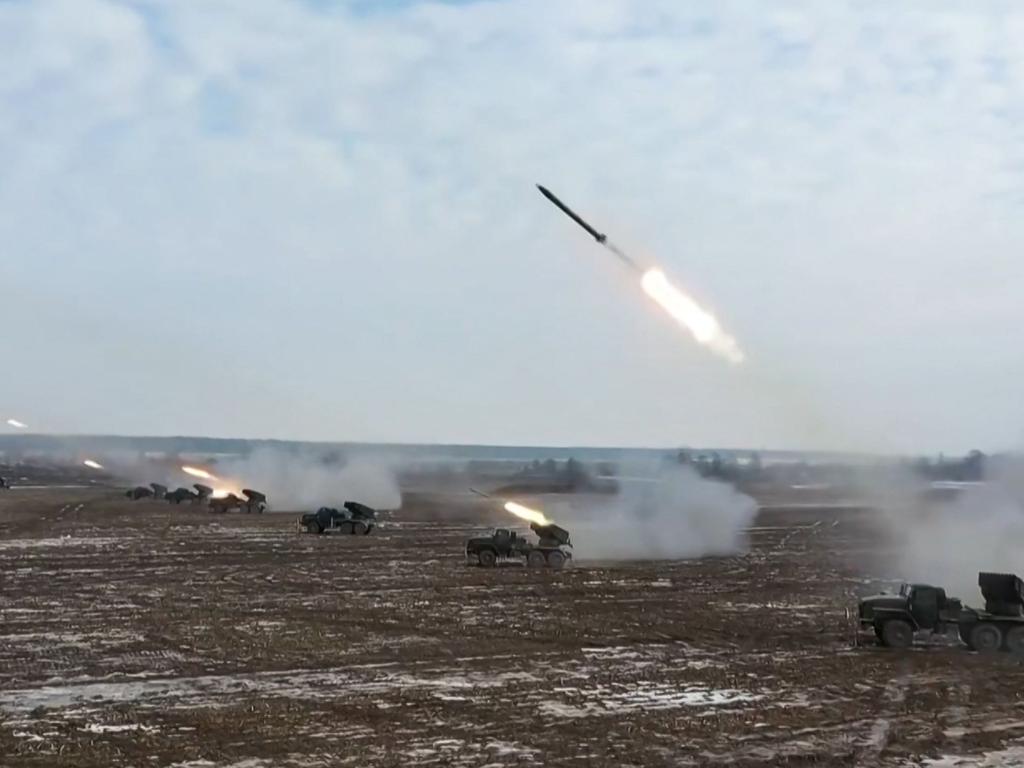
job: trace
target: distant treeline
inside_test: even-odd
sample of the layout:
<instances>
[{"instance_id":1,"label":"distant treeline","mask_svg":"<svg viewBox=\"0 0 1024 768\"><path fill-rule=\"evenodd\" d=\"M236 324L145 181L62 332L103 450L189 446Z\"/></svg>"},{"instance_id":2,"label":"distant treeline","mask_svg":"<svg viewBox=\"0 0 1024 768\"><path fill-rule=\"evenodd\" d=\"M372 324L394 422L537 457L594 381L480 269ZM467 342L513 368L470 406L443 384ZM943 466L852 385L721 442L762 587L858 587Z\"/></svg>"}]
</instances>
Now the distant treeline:
<instances>
[{"instance_id":1,"label":"distant treeline","mask_svg":"<svg viewBox=\"0 0 1024 768\"><path fill-rule=\"evenodd\" d=\"M620 463L651 460L688 465L704 477L739 483L841 483L875 465L893 466L894 460L853 453L723 449L695 449L673 450L644 448L510 446L287 441L283 440L174 436L61 435L13 433L0 435L0 451L8 462L40 455L64 456L78 454L94 456L110 453L137 453L141 459L148 455L246 455L266 447L282 453L312 453L336 460L348 454L378 455L414 461L467 461L466 469L483 474L496 471L495 462L507 462L519 470L509 468L519 482L550 481L571 487L585 486L598 478L616 475ZM983 479L988 457L976 449L959 458L919 458L899 462L918 475L929 480L970 482Z\"/></svg>"},{"instance_id":2,"label":"distant treeline","mask_svg":"<svg viewBox=\"0 0 1024 768\"><path fill-rule=\"evenodd\" d=\"M989 457L979 450L972 450L964 457L950 459L941 454L935 459L923 457L911 462L911 466L916 473L933 481L978 482L985 479L985 472Z\"/></svg>"},{"instance_id":3,"label":"distant treeline","mask_svg":"<svg viewBox=\"0 0 1024 768\"><path fill-rule=\"evenodd\" d=\"M716 452L696 453L683 450L676 455L675 462L691 467L703 477L737 483L798 484L842 484L871 473L873 467L862 463L792 461L788 462L765 463L758 452L752 452L745 457L724 456ZM976 482L984 480L987 455L978 450L973 450L961 458L948 458L940 454L935 460L925 457L897 462L895 468L904 467L914 474L931 481ZM876 466L891 470L894 464L880 461Z\"/></svg>"},{"instance_id":4,"label":"distant treeline","mask_svg":"<svg viewBox=\"0 0 1024 768\"><path fill-rule=\"evenodd\" d=\"M591 465L628 460L658 460L675 454L675 449L568 446L531 446L455 444L372 443L348 441L326 442L261 439L179 436L60 435L23 433L0 433L0 453L16 454L84 452L91 455L106 452L122 452L213 455L220 454L246 455L260 448L271 447L280 451L308 452L345 451L428 460L433 459L495 461L508 461L523 465L535 460L564 462L570 459ZM767 463L778 461L838 462L864 460L864 454L776 450L765 450L760 453ZM720 456L734 459L749 455L749 450L726 448L713 449Z\"/></svg>"}]
</instances>

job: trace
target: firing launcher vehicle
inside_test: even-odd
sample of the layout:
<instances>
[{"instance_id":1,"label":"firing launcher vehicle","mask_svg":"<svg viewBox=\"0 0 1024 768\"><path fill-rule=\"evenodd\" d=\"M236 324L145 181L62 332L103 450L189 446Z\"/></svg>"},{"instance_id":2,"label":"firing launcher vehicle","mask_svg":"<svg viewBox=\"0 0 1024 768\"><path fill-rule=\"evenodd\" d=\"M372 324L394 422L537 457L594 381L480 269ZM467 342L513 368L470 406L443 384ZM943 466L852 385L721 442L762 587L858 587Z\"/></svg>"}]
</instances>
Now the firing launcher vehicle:
<instances>
[{"instance_id":1,"label":"firing launcher vehicle","mask_svg":"<svg viewBox=\"0 0 1024 768\"><path fill-rule=\"evenodd\" d=\"M188 488L180 487L173 491L166 493L164 497L169 503L177 505L187 501L191 501L198 498L196 494Z\"/></svg>"},{"instance_id":2,"label":"firing launcher vehicle","mask_svg":"<svg viewBox=\"0 0 1024 768\"><path fill-rule=\"evenodd\" d=\"M212 497L209 500L209 512L216 514L224 514L235 509L241 509L245 506L246 502L233 493L226 494L228 495Z\"/></svg>"},{"instance_id":3,"label":"firing launcher vehicle","mask_svg":"<svg viewBox=\"0 0 1024 768\"><path fill-rule=\"evenodd\" d=\"M916 631L923 631L942 634L956 631L960 639L972 650L984 653L1007 651L1024 657L1024 582L1015 575L981 572L979 576L979 586L986 602L984 611L962 605L959 599L947 597L944 589L924 584L904 584L897 595L880 595L862 599L858 605L859 622L862 628L872 629L883 646L903 648L912 645Z\"/></svg>"},{"instance_id":4,"label":"firing launcher vehicle","mask_svg":"<svg viewBox=\"0 0 1024 768\"><path fill-rule=\"evenodd\" d=\"M535 544L512 530L500 528L487 537L472 538L467 541L466 550L467 559L484 567L495 567L499 561L512 562L524 562L530 568L548 567L561 569L573 554L565 549L572 546L568 531L554 524L543 525L531 522L530 527L539 536L539 543Z\"/></svg>"},{"instance_id":5,"label":"firing launcher vehicle","mask_svg":"<svg viewBox=\"0 0 1024 768\"><path fill-rule=\"evenodd\" d=\"M322 507L315 513L309 513L302 515L299 521L299 529L315 534L329 533L334 534L357 535L367 535L376 525L376 510L363 504L352 501L346 501L341 510L334 508Z\"/></svg>"},{"instance_id":6,"label":"firing launcher vehicle","mask_svg":"<svg viewBox=\"0 0 1024 768\"><path fill-rule=\"evenodd\" d=\"M267 498L265 494L251 489L242 489L242 493L245 498L245 502L243 508L244 511L250 513L261 513L265 512L267 505Z\"/></svg>"}]
</instances>

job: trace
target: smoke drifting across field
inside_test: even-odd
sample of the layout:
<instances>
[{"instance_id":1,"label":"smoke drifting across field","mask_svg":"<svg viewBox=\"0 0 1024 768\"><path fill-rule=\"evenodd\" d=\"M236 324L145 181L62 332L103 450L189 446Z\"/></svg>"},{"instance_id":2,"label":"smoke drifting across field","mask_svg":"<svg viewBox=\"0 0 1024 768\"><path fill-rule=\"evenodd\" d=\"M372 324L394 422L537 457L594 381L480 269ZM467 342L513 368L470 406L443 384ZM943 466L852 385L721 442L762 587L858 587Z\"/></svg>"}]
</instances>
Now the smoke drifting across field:
<instances>
[{"instance_id":1,"label":"smoke drifting across field","mask_svg":"<svg viewBox=\"0 0 1024 768\"><path fill-rule=\"evenodd\" d=\"M608 560L640 560L686 558L739 553L745 551L747 544L744 530L752 523L757 512L757 502L728 485L703 478L688 466L658 468L650 482L625 483L618 495L610 499L575 500L550 506L550 517L571 531L576 556L581 559Z\"/></svg>"},{"instance_id":2,"label":"smoke drifting across field","mask_svg":"<svg viewBox=\"0 0 1024 768\"><path fill-rule=\"evenodd\" d=\"M400 506L401 496L393 466L387 459L376 457L354 456L338 461L326 459L322 456L269 449L260 449L247 456L219 462L213 470L217 477L239 487L253 488L267 494L271 507L278 510L314 509L320 506L340 506L345 500L354 500L380 509L393 509Z\"/></svg>"},{"instance_id":3,"label":"smoke drifting across field","mask_svg":"<svg viewBox=\"0 0 1024 768\"><path fill-rule=\"evenodd\" d=\"M1024 574L1024 457L1014 456L989 461L986 483L966 487L956 499L944 503L924 504L904 493L894 493L880 505L895 550L888 562L881 564L887 574L915 582L937 584L970 604L980 601L977 580L980 570Z\"/></svg>"},{"instance_id":4,"label":"smoke drifting across field","mask_svg":"<svg viewBox=\"0 0 1024 768\"><path fill-rule=\"evenodd\" d=\"M260 448L247 455L221 459L215 462L193 460L189 462L211 473L216 479L204 479L189 475L178 466L156 466L134 457L111 459L105 463L116 476L144 486L157 481L172 489L179 487L191 488L196 481L217 489L239 494L243 488L250 488L267 494L270 509L280 511L310 510L323 506L340 507L346 500L353 500L381 509L395 509L401 505L401 495L396 476L397 464L386 457L354 455L342 457L315 452Z\"/></svg>"}]
</instances>

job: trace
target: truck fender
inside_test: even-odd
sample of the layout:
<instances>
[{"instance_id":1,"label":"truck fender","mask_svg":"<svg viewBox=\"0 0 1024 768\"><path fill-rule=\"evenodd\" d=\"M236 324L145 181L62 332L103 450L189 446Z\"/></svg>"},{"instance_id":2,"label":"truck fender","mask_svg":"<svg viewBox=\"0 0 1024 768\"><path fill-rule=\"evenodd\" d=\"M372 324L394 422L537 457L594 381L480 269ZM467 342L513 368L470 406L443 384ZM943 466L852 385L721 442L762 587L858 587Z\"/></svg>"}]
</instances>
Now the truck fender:
<instances>
[{"instance_id":1,"label":"truck fender","mask_svg":"<svg viewBox=\"0 0 1024 768\"><path fill-rule=\"evenodd\" d=\"M920 630L920 627L910 611L902 609L878 609L874 611L873 624L880 624L889 619L901 619L907 621L913 628L916 631Z\"/></svg>"}]
</instances>

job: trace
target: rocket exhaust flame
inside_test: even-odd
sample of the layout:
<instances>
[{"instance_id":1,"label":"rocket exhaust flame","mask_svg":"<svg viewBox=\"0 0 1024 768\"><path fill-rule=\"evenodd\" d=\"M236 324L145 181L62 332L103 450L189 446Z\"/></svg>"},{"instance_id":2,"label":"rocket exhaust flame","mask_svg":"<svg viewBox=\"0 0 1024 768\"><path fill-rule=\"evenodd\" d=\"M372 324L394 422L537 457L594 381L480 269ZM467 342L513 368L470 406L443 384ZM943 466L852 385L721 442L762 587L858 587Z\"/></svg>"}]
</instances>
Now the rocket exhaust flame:
<instances>
[{"instance_id":1,"label":"rocket exhaust flame","mask_svg":"<svg viewBox=\"0 0 1024 768\"><path fill-rule=\"evenodd\" d=\"M17 429L26 429L28 425L15 419L11 418L6 421L7 425Z\"/></svg>"},{"instance_id":2,"label":"rocket exhaust flame","mask_svg":"<svg viewBox=\"0 0 1024 768\"><path fill-rule=\"evenodd\" d=\"M692 298L671 284L662 271L658 269L649 269L643 274L641 285L646 294L657 303L682 326L689 330L698 343L706 347L734 364L743 363L744 356L735 339L724 331L715 317L704 309Z\"/></svg>"},{"instance_id":3,"label":"rocket exhaust flame","mask_svg":"<svg viewBox=\"0 0 1024 768\"><path fill-rule=\"evenodd\" d=\"M228 482L232 482L232 480L224 480L203 469L186 465L181 467L182 471L192 476L217 483ZM224 499L231 495L238 497L242 497L242 491L236 487L222 487L215 488L210 494L210 497L216 499Z\"/></svg>"},{"instance_id":4,"label":"rocket exhaust flame","mask_svg":"<svg viewBox=\"0 0 1024 768\"><path fill-rule=\"evenodd\" d=\"M189 466L182 466L181 468L183 472L192 476L203 479L216 481L219 479L209 472L205 470Z\"/></svg>"},{"instance_id":5,"label":"rocket exhaust flame","mask_svg":"<svg viewBox=\"0 0 1024 768\"><path fill-rule=\"evenodd\" d=\"M504 509L516 516L529 522L544 526L550 525L551 523L542 512L526 507L515 502L508 501L504 505Z\"/></svg>"},{"instance_id":6,"label":"rocket exhaust flame","mask_svg":"<svg viewBox=\"0 0 1024 768\"><path fill-rule=\"evenodd\" d=\"M642 272L641 283L644 292L693 335L697 342L734 364L743 363L744 355L733 337L724 332L716 318L685 293L671 284L660 269L652 268ZM637 273L641 272L640 265L579 216L547 189L538 184L538 188L544 196L565 214L579 225L598 242L620 259L624 264Z\"/></svg>"},{"instance_id":7,"label":"rocket exhaust flame","mask_svg":"<svg viewBox=\"0 0 1024 768\"><path fill-rule=\"evenodd\" d=\"M512 501L506 501L503 506L504 509L523 520L543 526L551 525L552 521L547 518L543 513ZM473 488L469 488L470 492L485 499L494 500L490 495Z\"/></svg>"},{"instance_id":8,"label":"rocket exhaust flame","mask_svg":"<svg viewBox=\"0 0 1024 768\"><path fill-rule=\"evenodd\" d=\"M103 465L91 459L87 459L82 462L84 466L91 468L91 469L102 470L104 469Z\"/></svg>"}]
</instances>

